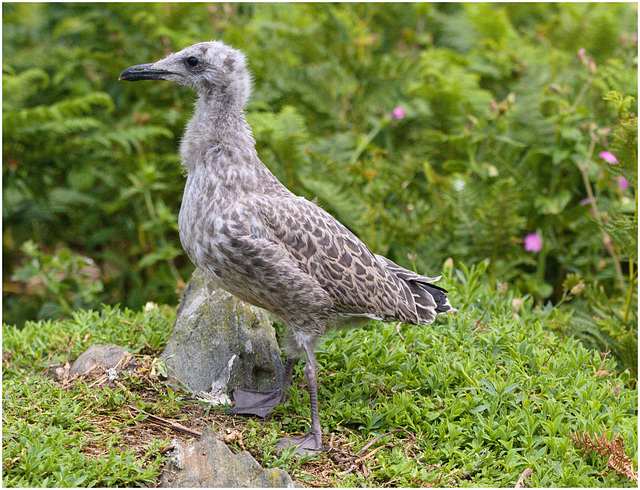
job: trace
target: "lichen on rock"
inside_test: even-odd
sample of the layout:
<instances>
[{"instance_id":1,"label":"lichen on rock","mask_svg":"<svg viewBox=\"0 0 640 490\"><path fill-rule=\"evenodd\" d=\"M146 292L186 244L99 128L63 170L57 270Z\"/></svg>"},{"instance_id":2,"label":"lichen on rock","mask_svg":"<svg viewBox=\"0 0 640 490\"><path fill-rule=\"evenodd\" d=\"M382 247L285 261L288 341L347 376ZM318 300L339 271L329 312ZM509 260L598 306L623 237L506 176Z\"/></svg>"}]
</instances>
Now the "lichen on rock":
<instances>
[{"instance_id":1,"label":"lichen on rock","mask_svg":"<svg viewBox=\"0 0 640 490\"><path fill-rule=\"evenodd\" d=\"M225 443L219 440L216 432L208 427L203 433L201 439L192 445L185 445L175 440L173 452L163 471L160 487L214 487L237 488L278 487L294 487L293 482L289 474L278 468L263 469L257 461L245 450L235 455Z\"/></svg>"},{"instance_id":2,"label":"lichen on rock","mask_svg":"<svg viewBox=\"0 0 640 490\"><path fill-rule=\"evenodd\" d=\"M227 394L237 387L266 390L276 388L283 373L283 365L274 329L265 311L247 304L216 286L215 282L205 273L196 269L179 306L173 331L161 357L166 363L170 378L177 380L195 392L207 393L212 403L228 403Z\"/></svg>"}]
</instances>

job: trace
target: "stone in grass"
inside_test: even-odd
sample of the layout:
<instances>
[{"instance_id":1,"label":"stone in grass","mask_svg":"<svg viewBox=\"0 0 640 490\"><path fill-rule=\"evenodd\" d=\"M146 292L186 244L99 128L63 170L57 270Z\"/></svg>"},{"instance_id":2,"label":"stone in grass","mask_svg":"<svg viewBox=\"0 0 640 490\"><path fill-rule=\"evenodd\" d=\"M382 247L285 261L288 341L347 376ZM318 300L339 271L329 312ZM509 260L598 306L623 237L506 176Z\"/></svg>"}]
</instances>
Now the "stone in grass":
<instances>
[{"instance_id":1,"label":"stone in grass","mask_svg":"<svg viewBox=\"0 0 640 490\"><path fill-rule=\"evenodd\" d=\"M173 452L162 473L160 487L214 487L218 488L295 487L289 474L280 468L263 469L257 461L246 451L235 454L228 448L226 444L219 440L215 431L210 428L206 428L200 440L192 445L186 445L176 442Z\"/></svg>"},{"instance_id":2,"label":"stone in grass","mask_svg":"<svg viewBox=\"0 0 640 490\"><path fill-rule=\"evenodd\" d=\"M264 390L270 390L278 386L283 373L283 365L274 330L265 311L242 302L230 294L218 288L209 276L196 268L178 308L174 328L161 359L166 362L169 377L180 382L195 392L206 393L210 403L230 403L227 394L237 387Z\"/></svg>"},{"instance_id":3,"label":"stone in grass","mask_svg":"<svg viewBox=\"0 0 640 490\"><path fill-rule=\"evenodd\" d=\"M71 367L69 373L71 377L84 375L96 368L101 368L105 370L118 369L116 370L130 369L136 366L133 360L133 365L124 358L132 355L123 348L114 344L94 344L77 358Z\"/></svg>"}]
</instances>

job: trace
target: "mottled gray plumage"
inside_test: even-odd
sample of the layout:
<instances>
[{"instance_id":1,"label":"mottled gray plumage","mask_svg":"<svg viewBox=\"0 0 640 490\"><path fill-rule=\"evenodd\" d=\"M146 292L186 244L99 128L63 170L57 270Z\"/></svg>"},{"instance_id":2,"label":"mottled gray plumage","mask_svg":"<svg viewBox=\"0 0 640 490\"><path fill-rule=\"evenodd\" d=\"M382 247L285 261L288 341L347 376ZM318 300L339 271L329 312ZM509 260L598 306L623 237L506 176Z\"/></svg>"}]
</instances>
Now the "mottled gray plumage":
<instances>
[{"instance_id":1,"label":"mottled gray plumage","mask_svg":"<svg viewBox=\"0 0 640 490\"><path fill-rule=\"evenodd\" d=\"M313 350L318 340L330 326L353 326L358 319L375 318L385 321L397 320L414 324L430 324L438 313L451 310L445 290L430 283L440 279L420 276L369 250L354 234L321 208L285 188L258 158L253 137L245 117L244 108L250 93L250 76L242 53L219 42L207 42L194 45L155 63L128 68L120 76L125 80L163 79L191 87L199 94L194 114L187 127L180 149L183 164L187 172L187 180L179 216L179 229L182 245L191 260L218 280L221 286L241 299L280 315L288 324L284 348L289 358L282 389L288 386L295 361L303 353L308 357L304 371L311 398L312 426L309 435L284 440L282 445L295 445L300 452L321 449L321 434L317 404L317 368ZM262 413L287 397L280 389L269 393L257 393L246 390L236 394L236 413Z\"/></svg>"}]
</instances>

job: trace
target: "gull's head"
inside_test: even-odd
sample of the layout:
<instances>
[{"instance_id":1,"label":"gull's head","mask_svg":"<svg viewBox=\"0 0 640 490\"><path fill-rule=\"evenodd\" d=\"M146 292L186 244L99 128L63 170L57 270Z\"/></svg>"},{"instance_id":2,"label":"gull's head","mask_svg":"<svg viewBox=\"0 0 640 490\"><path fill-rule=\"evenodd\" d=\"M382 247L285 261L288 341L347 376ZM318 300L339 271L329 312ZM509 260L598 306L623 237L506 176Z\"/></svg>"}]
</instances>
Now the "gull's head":
<instances>
[{"instance_id":1,"label":"gull's head","mask_svg":"<svg viewBox=\"0 0 640 490\"><path fill-rule=\"evenodd\" d=\"M242 107L246 104L251 88L251 77L247 68L244 55L240 52L220 42L213 41L195 44L154 63L132 66L122 72L119 79L131 81L148 80L166 80L190 87L201 95L211 95L231 98L234 102Z\"/></svg>"}]
</instances>

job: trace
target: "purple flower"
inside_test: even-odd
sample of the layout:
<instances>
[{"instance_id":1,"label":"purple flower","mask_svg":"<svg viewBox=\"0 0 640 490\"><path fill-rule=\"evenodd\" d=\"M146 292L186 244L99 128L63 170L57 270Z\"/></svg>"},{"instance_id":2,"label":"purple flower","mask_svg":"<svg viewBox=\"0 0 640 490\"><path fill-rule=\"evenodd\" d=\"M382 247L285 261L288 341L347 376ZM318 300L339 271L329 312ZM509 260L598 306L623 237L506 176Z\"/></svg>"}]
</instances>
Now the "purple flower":
<instances>
[{"instance_id":1,"label":"purple flower","mask_svg":"<svg viewBox=\"0 0 640 490\"><path fill-rule=\"evenodd\" d=\"M579 202L580 205L583 206L592 203L596 201L596 198L594 197L587 197Z\"/></svg>"},{"instance_id":2,"label":"purple flower","mask_svg":"<svg viewBox=\"0 0 640 490\"><path fill-rule=\"evenodd\" d=\"M611 164L618 164L617 158L610 152L608 151L603 151L599 153L599 156L608 163Z\"/></svg>"},{"instance_id":3,"label":"purple flower","mask_svg":"<svg viewBox=\"0 0 640 490\"><path fill-rule=\"evenodd\" d=\"M395 108L394 108L392 112L392 114L393 118L397 119L401 119L404 118L405 114L403 108L399 106Z\"/></svg>"},{"instance_id":4,"label":"purple flower","mask_svg":"<svg viewBox=\"0 0 640 490\"><path fill-rule=\"evenodd\" d=\"M534 253L538 252L542 247L542 237L537 233L532 233L527 235L524 239L524 246L525 250Z\"/></svg>"},{"instance_id":5,"label":"purple flower","mask_svg":"<svg viewBox=\"0 0 640 490\"><path fill-rule=\"evenodd\" d=\"M619 176L615 178L615 179L619 186L621 190L625 190L629 187L629 183L627 179L626 178L622 176Z\"/></svg>"}]
</instances>

